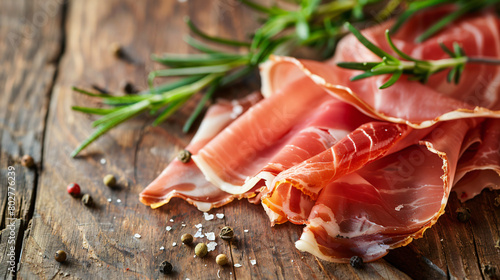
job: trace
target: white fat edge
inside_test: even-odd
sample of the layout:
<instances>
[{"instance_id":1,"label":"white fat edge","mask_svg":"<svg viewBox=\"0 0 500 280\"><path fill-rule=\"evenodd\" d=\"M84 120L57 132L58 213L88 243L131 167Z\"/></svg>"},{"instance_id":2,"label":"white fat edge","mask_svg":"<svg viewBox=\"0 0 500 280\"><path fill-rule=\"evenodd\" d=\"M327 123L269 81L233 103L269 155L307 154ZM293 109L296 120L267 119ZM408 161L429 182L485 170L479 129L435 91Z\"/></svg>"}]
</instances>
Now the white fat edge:
<instances>
[{"instance_id":1,"label":"white fat edge","mask_svg":"<svg viewBox=\"0 0 500 280\"><path fill-rule=\"evenodd\" d=\"M191 143L195 143L202 140L212 138L216 136L227 124L233 120L232 116L232 112L228 112L226 113L220 114L216 116L205 118L200 125L200 126L191 141Z\"/></svg>"},{"instance_id":2,"label":"white fat edge","mask_svg":"<svg viewBox=\"0 0 500 280\"><path fill-rule=\"evenodd\" d=\"M275 212L271 210L268 206L261 202L261 204L263 207L263 208L268 216L270 220L272 225L274 226L275 222L278 221L278 220L281 216Z\"/></svg>"},{"instance_id":3,"label":"white fat edge","mask_svg":"<svg viewBox=\"0 0 500 280\"><path fill-rule=\"evenodd\" d=\"M324 255L319 248L319 246L312 231L305 229L302 234L299 240L295 242L295 247L299 250L303 252L307 252L321 259L333 262L338 261L337 259Z\"/></svg>"},{"instance_id":4,"label":"white fat edge","mask_svg":"<svg viewBox=\"0 0 500 280\"><path fill-rule=\"evenodd\" d=\"M213 206L213 204L208 202L203 202L195 201L192 203L194 203L198 210L203 211L201 212L206 212L210 210Z\"/></svg>"},{"instance_id":5,"label":"white fat edge","mask_svg":"<svg viewBox=\"0 0 500 280\"><path fill-rule=\"evenodd\" d=\"M266 186L269 191L271 191L274 187L273 182L276 176L276 175L266 171L264 171L259 173L254 177L264 180Z\"/></svg>"},{"instance_id":6,"label":"white fat edge","mask_svg":"<svg viewBox=\"0 0 500 280\"><path fill-rule=\"evenodd\" d=\"M260 179L255 177L251 178L242 186L234 185L230 183L226 182L216 175L211 166L201 157L195 154L192 158L198 167L205 176L206 180L210 182L216 186L220 189L228 193L235 195L243 194L250 190Z\"/></svg>"},{"instance_id":7,"label":"white fat edge","mask_svg":"<svg viewBox=\"0 0 500 280\"><path fill-rule=\"evenodd\" d=\"M272 90L270 78L270 72L273 67L275 63L275 62L271 60L267 60L267 61L259 65L260 70L261 84L261 91L262 95L266 98L270 97L272 94Z\"/></svg>"}]
</instances>

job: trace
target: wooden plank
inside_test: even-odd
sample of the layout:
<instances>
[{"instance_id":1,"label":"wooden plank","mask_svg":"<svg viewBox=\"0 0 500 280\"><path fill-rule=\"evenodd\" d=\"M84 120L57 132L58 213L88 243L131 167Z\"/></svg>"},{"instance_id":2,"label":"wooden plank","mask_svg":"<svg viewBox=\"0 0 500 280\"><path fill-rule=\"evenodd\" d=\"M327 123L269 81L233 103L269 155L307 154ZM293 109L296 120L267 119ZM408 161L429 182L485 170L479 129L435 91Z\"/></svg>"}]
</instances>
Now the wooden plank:
<instances>
[{"instance_id":1,"label":"wooden plank","mask_svg":"<svg viewBox=\"0 0 500 280\"><path fill-rule=\"evenodd\" d=\"M61 0L39 1L22 1L5 1L1 3L0 14L0 84L2 90L0 94L0 152L0 227L1 231L0 256L0 278L4 279L16 276L10 272L13 266L16 270L22 243L24 231L33 213L38 174L43 153L42 145L50 94L62 45L62 25ZM31 169L21 166L21 159L24 154L31 155L37 166ZM14 248L14 258L12 253Z\"/></svg>"},{"instance_id":2,"label":"wooden plank","mask_svg":"<svg viewBox=\"0 0 500 280\"><path fill-rule=\"evenodd\" d=\"M70 152L92 132L90 122L96 118L70 111L70 106L95 104L93 100L70 91L72 85L89 87L94 83L117 92L126 80L144 89L147 72L160 67L145 59L153 52L167 52L185 53L190 51L182 41L182 37L187 31L182 19L187 14L202 28L212 34L242 39L246 36L241 30L251 30L257 23L247 8L233 1L215 1L189 0L187 4L176 1L70 1L67 18L66 47L52 95L44 145L43 167L32 222L25 232L19 279L75 278L80 279L156 279L162 277L157 266L164 260L169 260L174 266L173 278L182 279L348 279L381 279L438 278L448 273L459 278L482 278L484 265L498 266L499 252L489 245L498 235L498 211L491 209L494 193L487 193L466 204L475 213L470 223L460 224L454 218L454 211L460 204L453 196L446 213L432 229L409 247L395 250L386 258L366 265L363 269L354 269L344 264L327 263L295 249L294 243L300 235L301 227L287 224L271 228L262 208L241 200L209 213L225 213L224 218L206 221L200 212L180 199L173 199L169 205L153 211L138 201L139 192L157 176L179 150L187 144L192 134L184 135L180 130L195 101L158 128L147 126L152 120L145 117L127 123L98 140L76 159L69 158ZM217 248L204 259L194 258L194 246L181 245L180 236L184 233L195 233L200 222L204 232L218 232L223 225L233 226L237 235L230 244L217 238ZM88 208L65 193L65 186L71 182L79 182L84 193L92 194L96 205ZM112 57L109 45L118 41L135 64ZM101 177L110 172L119 178L119 187L111 190L103 185ZM217 253L224 253L231 257L231 266L220 267L214 263ZM53 253L60 249L67 251L70 258L62 265L53 260ZM229 91L244 93L251 90L238 87ZM255 87L255 79L243 86ZM7 252L5 247L0 247L0 253ZM2 232L1 241L8 236ZM205 237L195 240L207 242ZM133 238L137 232L142 238ZM400 256L408 257L402 263Z\"/></svg>"}]
</instances>

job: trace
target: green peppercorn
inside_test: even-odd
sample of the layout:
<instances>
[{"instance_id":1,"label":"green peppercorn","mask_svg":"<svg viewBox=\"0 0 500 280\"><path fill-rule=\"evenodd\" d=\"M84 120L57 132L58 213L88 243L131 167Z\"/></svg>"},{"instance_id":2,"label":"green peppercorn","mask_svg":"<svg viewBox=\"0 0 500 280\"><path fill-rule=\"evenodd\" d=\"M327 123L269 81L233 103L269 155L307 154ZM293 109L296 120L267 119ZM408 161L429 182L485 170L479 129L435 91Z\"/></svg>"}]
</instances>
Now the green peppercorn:
<instances>
[{"instance_id":1,"label":"green peppercorn","mask_svg":"<svg viewBox=\"0 0 500 280\"><path fill-rule=\"evenodd\" d=\"M160 265L159 271L162 273L166 274L170 274L172 272L173 268L173 266L167 261L163 261Z\"/></svg>"},{"instance_id":2,"label":"green peppercorn","mask_svg":"<svg viewBox=\"0 0 500 280\"><path fill-rule=\"evenodd\" d=\"M65 261L67 257L66 252L62 250L58 250L55 254L55 260L58 262L63 262Z\"/></svg>"},{"instance_id":3,"label":"green peppercorn","mask_svg":"<svg viewBox=\"0 0 500 280\"><path fill-rule=\"evenodd\" d=\"M354 257L351 257L350 261L350 265L354 268L361 268L363 265L363 259L361 257L357 256L352 256Z\"/></svg>"},{"instance_id":4,"label":"green peppercorn","mask_svg":"<svg viewBox=\"0 0 500 280\"><path fill-rule=\"evenodd\" d=\"M207 245L204 243L198 243L195 248L195 252L196 256L201 257L203 257L207 255L208 251Z\"/></svg>"},{"instance_id":5,"label":"green peppercorn","mask_svg":"<svg viewBox=\"0 0 500 280\"><path fill-rule=\"evenodd\" d=\"M226 226L222 228L219 235L223 240L231 240L234 236L234 232L232 228L228 226Z\"/></svg>"},{"instance_id":6,"label":"green peppercorn","mask_svg":"<svg viewBox=\"0 0 500 280\"><path fill-rule=\"evenodd\" d=\"M188 245L192 243L193 241L193 236L191 234L187 233L181 236L181 240L184 244Z\"/></svg>"},{"instance_id":7,"label":"green peppercorn","mask_svg":"<svg viewBox=\"0 0 500 280\"><path fill-rule=\"evenodd\" d=\"M184 149L179 152L177 158L178 156L179 161L181 161L183 163L188 163L190 160L192 155L188 150Z\"/></svg>"},{"instance_id":8,"label":"green peppercorn","mask_svg":"<svg viewBox=\"0 0 500 280\"><path fill-rule=\"evenodd\" d=\"M84 194L82 198L82 203L86 206L91 206L92 204L92 197L88 194Z\"/></svg>"},{"instance_id":9,"label":"green peppercorn","mask_svg":"<svg viewBox=\"0 0 500 280\"><path fill-rule=\"evenodd\" d=\"M216 263L219 265L223 266L227 264L228 263L228 259L226 255L224 254L220 254L218 255L217 255L216 259Z\"/></svg>"},{"instance_id":10,"label":"green peppercorn","mask_svg":"<svg viewBox=\"0 0 500 280\"><path fill-rule=\"evenodd\" d=\"M25 167L30 168L34 166L34 162L33 158L29 155L24 155L21 160L21 164Z\"/></svg>"},{"instance_id":11,"label":"green peppercorn","mask_svg":"<svg viewBox=\"0 0 500 280\"><path fill-rule=\"evenodd\" d=\"M106 175L103 179L104 184L109 187L115 187L116 185L116 179L114 175L110 174Z\"/></svg>"},{"instance_id":12,"label":"green peppercorn","mask_svg":"<svg viewBox=\"0 0 500 280\"><path fill-rule=\"evenodd\" d=\"M464 207L460 207L460 208L456 210L457 216L457 218L459 221L464 223L470 220L471 216L471 212L470 209Z\"/></svg>"}]
</instances>

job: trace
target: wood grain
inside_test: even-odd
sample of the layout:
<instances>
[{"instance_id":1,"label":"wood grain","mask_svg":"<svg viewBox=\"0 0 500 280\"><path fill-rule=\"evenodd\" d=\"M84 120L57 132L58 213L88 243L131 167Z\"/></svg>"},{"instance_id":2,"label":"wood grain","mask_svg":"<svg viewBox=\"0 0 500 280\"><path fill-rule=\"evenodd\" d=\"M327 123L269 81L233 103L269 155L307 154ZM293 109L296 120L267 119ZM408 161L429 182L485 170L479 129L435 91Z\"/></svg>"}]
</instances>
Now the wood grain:
<instances>
[{"instance_id":1,"label":"wood grain","mask_svg":"<svg viewBox=\"0 0 500 280\"><path fill-rule=\"evenodd\" d=\"M37 182L43 156L42 146L44 137L45 121L49 104L50 92L57 69L58 60L62 50L62 11L61 1L51 0L49 1L5 1L1 3L0 14L0 74L0 151L0 218L1 237L0 250L0 278L4 279L16 277L9 270L12 253L11 247L15 249L15 262L18 262L22 245L24 232L33 213ZM35 167L31 169L21 166L21 157L25 154L31 155L36 163ZM14 186L8 183L15 182Z\"/></svg>"},{"instance_id":2,"label":"wood grain","mask_svg":"<svg viewBox=\"0 0 500 280\"><path fill-rule=\"evenodd\" d=\"M0 195L1 207L0 279L6 276L7 239L6 188L7 167L12 164L16 169L18 207L14 227L18 241L17 256L22 252L17 279L222 279L445 279L452 278L485 279L497 277L500 270L500 250L494 246L500 235L500 208L494 206L493 199L498 193L487 191L464 205L472 210L472 219L466 223L457 222L454 211L462 205L453 194L445 213L437 224L409 246L391 251L385 258L356 269L344 264L328 263L295 249L294 244L301 234L301 226L287 224L272 227L261 207L241 200L209 213L224 213L224 218L206 221L202 213L181 199L175 199L160 209L152 210L138 202L139 192L159 174L170 161L189 141L193 134L182 134L182 125L196 103L195 99L159 127L149 127L152 119L145 115L117 128L94 143L76 159L68 157L72 150L92 132L91 122L95 117L71 111L71 105L91 106L97 104L95 100L70 91L73 85L90 88L93 83L121 95L121 85L128 81L145 89L147 72L161 67L148 60L149 54L167 52L184 53L193 52L181 39L188 32L183 19L187 14L201 28L211 34L241 39L258 24L258 15L234 0L143 1L123 0L108 0L70 1L65 9L60 0L36 1L0 1L0 38L6 38L15 30L23 36L15 48L0 43L0 83L5 90L0 93L0 153ZM217 248L204 259L194 258L194 246L181 245L180 238L183 233L195 234L198 223L203 224L203 232L217 232L225 225L233 227L237 236L230 243L216 238ZM93 196L94 206L88 207L66 193L65 187L72 182L79 182L83 192ZM27 22L20 19L34 19L43 6L48 18L34 33L21 33ZM226 91L229 97L248 93L259 84L254 77ZM119 43L131 60L125 61L113 57L110 47L115 41ZM20 166L19 157L26 153L32 154L38 167L30 170ZM157 266L166 259L174 265L174 274L162 276ZM113 190L103 185L102 177L110 173L117 177L119 186ZM230 265L222 267L215 264L215 256L222 252L231 258ZM61 248L70 256L64 264L57 263L52 257ZM207 242L207 238L198 238L195 242Z\"/></svg>"}]
</instances>

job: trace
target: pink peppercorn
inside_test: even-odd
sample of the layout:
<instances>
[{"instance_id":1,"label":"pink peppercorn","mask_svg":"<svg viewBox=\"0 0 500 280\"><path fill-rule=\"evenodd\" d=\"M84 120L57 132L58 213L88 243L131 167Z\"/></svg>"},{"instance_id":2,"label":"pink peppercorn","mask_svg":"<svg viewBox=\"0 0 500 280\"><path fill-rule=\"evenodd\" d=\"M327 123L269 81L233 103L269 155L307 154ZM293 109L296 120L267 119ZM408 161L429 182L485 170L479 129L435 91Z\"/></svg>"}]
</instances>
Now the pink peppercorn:
<instances>
[{"instance_id":1,"label":"pink peppercorn","mask_svg":"<svg viewBox=\"0 0 500 280\"><path fill-rule=\"evenodd\" d=\"M67 192L74 197L78 197L80 194L81 190L79 185L75 183L72 183L67 186Z\"/></svg>"}]
</instances>

